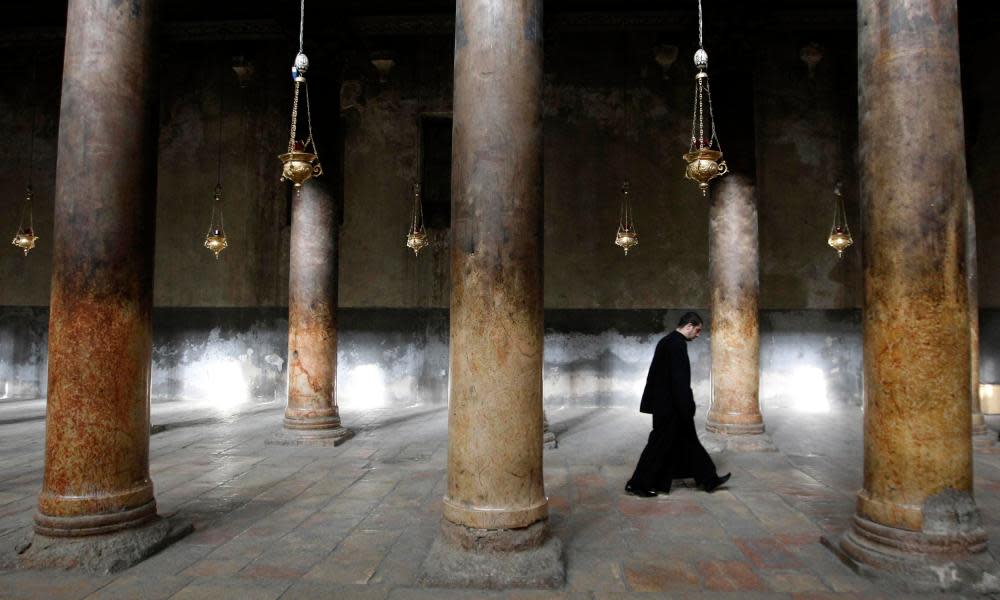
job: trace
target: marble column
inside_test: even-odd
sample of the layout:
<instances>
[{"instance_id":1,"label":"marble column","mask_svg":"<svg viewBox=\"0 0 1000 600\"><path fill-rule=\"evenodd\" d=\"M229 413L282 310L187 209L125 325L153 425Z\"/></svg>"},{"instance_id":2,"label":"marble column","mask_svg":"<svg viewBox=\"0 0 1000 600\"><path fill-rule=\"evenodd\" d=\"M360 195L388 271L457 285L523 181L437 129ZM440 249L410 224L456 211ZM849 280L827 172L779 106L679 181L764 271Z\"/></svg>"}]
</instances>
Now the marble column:
<instances>
[{"instance_id":1,"label":"marble column","mask_svg":"<svg viewBox=\"0 0 1000 600\"><path fill-rule=\"evenodd\" d=\"M542 477L542 360L543 356L542 197L542 1L498 2L490 0L458 0L456 13L453 142L448 473L441 534L425 564L425 582L478 587L540 586L560 585L564 577L560 543L547 532L548 505Z\"/></svg>"},{"instance_id":2,"label":"marble column","mask_svg":"<svg viewBox=\"0 0 1000 600\"><path fill-rule=\"evenodd\" d=\"M288 393L284 421L284 432L271 441L279 443L327 445L338 445L353 435L350 430L342 426L336 401L338 273L338 239L339 223L337 204L327 180L321 178L308 181L298 192L293 194L290 245L288 359Z\"/></svg>"},{"instance_id":3,"label":"marble column","mask_svg":"<svg viewBox=\"0 0 1000 600\"><path fill-rule=\"evenodd\" d=\"M974 196L970 184L967 185L965 230L966 240L966 258L970 345L970 401L972 416L972 431L976 447L994 446L994 441L990 435L981 408L979 367L980 369L980 338L978 292L977 246Z\"/></svg>"},{"instance_id":4,"label":"marble column","mask_svg":"<svg viewBox=\"0 0 1000 600\"><path fill-rule=\"evenodd\" d=\"M31 566L77 566L102 572L129 565L165 543L171 536L169 523L158 518L149 464L153 265L157 159L158 98L156 91L154 36L155 2L148 0L123 3L112 0L73 0L69 1L58 141L48 359L49 371L43 484L35 518L35 536L21 563Z\"/></svg>"},{"instance_id":5,"label":"marble column","mask_svg":"<svg viewBox=\"0 0 1000 600\"><path fill-rule=\"evenodd\" d=\"M712 194L709 221L709 274L711 293L711 370L712 400L705 427L711 432L735 435L762 434L765 430L759 402L760 344L758 308L759 304L759 265L758 220L754 186L748 178L732 172L718 183Z\"/></svg>"},{"instance_id":6,"label":"marble column","mask_svg":"<svg viewBox=\"0 0 1000 600\"><path fill-rule=\"evenodd\" d=\"M839 544L844 555L863 568L899 575L909 584L939 590L988 583L995 566L985 553L988 541L973 495L968 312L964 224L966 177L956 1L862 0L858 5L859 33L859 94L861 197L863 207L864 307L864 476L852 525Z\"/></svg>"}]
</instances>

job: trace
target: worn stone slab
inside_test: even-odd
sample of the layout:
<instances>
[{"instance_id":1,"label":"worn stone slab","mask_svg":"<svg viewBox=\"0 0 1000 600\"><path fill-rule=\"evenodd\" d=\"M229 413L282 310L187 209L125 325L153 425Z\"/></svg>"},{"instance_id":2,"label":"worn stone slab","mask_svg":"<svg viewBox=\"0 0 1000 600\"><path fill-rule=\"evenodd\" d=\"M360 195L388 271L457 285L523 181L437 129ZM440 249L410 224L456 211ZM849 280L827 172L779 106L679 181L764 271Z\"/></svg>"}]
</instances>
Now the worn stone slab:
<instances>
[{"instance_id":1,"label":"worn stone slab","mask_svg":"<svg viewBox=\"0 0 1000 600\"><path fill-rule=\"evenodd\" d=\"M273 436L265 441L265 445L290 446L338 446L354 437L354 432L350 429L342 427L330 429L302 430L281 429Z\"/></svg>"},{"instance_id":2,"label":"worn stone slab","mask_svg":"<svg viewBox=\"0 0 1000 600\"><path fill-rule=\"evenodd\" d=\"M108 534L75 538L60 538L34 534L30 543L19 551L18 566L22 568L52 568L77 569L96 574L109 574L121 571L149 557L193 531L191 523L158 517L149 524Z\"/></svg>"}]
</instances>

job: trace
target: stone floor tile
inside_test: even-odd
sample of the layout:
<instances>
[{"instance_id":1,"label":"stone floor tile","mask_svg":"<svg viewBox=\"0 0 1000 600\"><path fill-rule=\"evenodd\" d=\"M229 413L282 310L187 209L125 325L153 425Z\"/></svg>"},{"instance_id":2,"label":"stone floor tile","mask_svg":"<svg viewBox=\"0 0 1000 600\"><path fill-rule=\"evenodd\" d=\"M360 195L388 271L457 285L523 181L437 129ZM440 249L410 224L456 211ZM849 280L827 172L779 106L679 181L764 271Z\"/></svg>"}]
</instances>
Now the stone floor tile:
<instances>
[{"instance_id":1,"label":"stone floor tile","mask_svg":"<svg viewBox=\"0 0 1000 600\"><path fill-rule=\"evenodd\" d=\"M768 588L776 592L798 593L803 592L828 592L832 590L817 576L799 571L794 571L771 569L765 569L758 572Z\"/></svg>"},{"instance_id":2,"label":"stone floor tile","mask_svg":"<svg viewBox=\"0 0 1000 600\"><path fill-rule=\"evenodd\" d=\"M170 600L277 600L291 585L292 581L270 581L256 580L250 581L233 578L198 578L172 596Z\"/></svg>"},{"instance_id":3,"label":"stone floor tile","mask_svg":"<svg viewBox=\"0 0 1000 600\"><path fill-rule=\"evenodd\" d=\"M738 538L733 541L758 569L791 568L798 568L803 565L790 553L786 549L784 545L772 538Z\"/></svg>"},{"instance_id":4,"label":"stone floor tile","mask_svg":"<svg viewBox=\"0 0 1000 600\"><path fill-rule=\"evenodd\" d=\"M693 564L681 561L668 561L651 563L632 560L626 560L623 565L624 577L630 590L640 592L673 592L696 591L701 589L699 573Z\"/></svg>"},{"instance_id":5,"label":"stone floor tile","mask_svg":"<svg viewBox=\"0 0 1000 600\"><path fill-rule=\"evenodd\" d=\"M738 561L714 561L702 561L698 566L705 588L712 591L763 591L767 589L762 581L749 563Z\"/></svg>"},{"instance_id":6,"label":"stone floor tile","mask_svg":"<svg viewBox=\"0 0 1000 600\"><path fill-rule=\"evenodd\" d=\"M164 600L169 598L192 582L192 577L160 575L154 578L138 573L128 572L90 595L86 596L86 600Z\"/></svg>"},{"instance_id":7,"label":"stone floor tile","mask_svg":"<svg viewBox=\"0 0 1000 600\"><path fill-rule=\"evenodd\" d=\"M111 582L113 577L90 576L83 574L70 572L25 570L27 571L16 571L0 572L0 598L15 600L70 600L81 599Z\"/></svg>"}]
</instances>

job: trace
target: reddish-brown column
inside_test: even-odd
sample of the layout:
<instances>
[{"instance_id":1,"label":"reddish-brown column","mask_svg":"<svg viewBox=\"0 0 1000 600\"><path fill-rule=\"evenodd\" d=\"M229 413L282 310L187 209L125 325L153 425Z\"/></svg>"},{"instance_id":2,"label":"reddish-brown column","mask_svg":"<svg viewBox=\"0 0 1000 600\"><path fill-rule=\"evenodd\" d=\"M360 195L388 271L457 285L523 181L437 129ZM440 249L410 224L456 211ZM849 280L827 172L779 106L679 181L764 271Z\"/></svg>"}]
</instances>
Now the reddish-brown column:
<instances>
[{"instance_id":1,"label":"reddish-brown column","mask_svg":"<svg viewBox=\"0 0 1000 600\"><path fill-rule=\"evenodd\" d=\"M291 240L290 245L288 366L288 399L284 418L285 440L337 445L350 437L351 431L342 427L336 400L337 348L338 228L337 204L326 181L318 179L309 182L293 195Z\"/></svg>"},{"instance_id":2,"label":"reddish-brown column","mask_svg":"<svg viewBox=\"0 0 1000 600\"><path fill-rule=\"evenodd\" d=\"M972 493L972 465L968 307L964 221L966 181L956 1L866 0L859 3L859 96L861 193L864 215L864 480L851 530L843 538L841 548L853 561L906 575L908 582L948 588L964 577L960 571L942 567L986 550L986 537Z\"/></svg>"},{"instance_id":3,"label":"reddish-brown column","mask_svg":"<svg viewBox=\"0 0 1000 600\"><path fill-rule=\"evenodd\" d=\"M456 18L453 142L448 483L444 501L442 535L426 565L429 581L492 587L515 585L555 585L563 580L560 547L547 533L548 506L542 478L542 361L543 355L542 198L542 1L498 2L491 0L458 0Z\"/></svg>"},{"instance_id":4,"label":"reddish-brown column","mask_svg":"<svg viewBox=\"0 0 1000 600\"><path fill-rule=\"evenodd\" d=\"M972 415L972 430L977 446L993 446L993 439L989 434L981 408L979 371L980 361L978 286L977 247L974 194L968 184L966 198L966 219L965 223L966 243L966 261L968 292L970 347L970 400Z\"/></svg>"},{"instance_id":5,"label":"reddish-brown column","mask_svg":"<svg viewBox=\"0 0 1000 600\"><path fill-rule=\"evenodd\" d=\"M753 184L747 177L731 173L717 185L712 193L709 240L711 303L712 319L711 324L712 398L706 426L709 431L726 434L761 434L765 430L759 402L760 343L758 309L759 303L759 263L757 211Z\"/></svg>"},{"instance_id":6,"label":"reddish-brown column","mask_svg":"<svg viewBox=\"0 0 1000 600\"><path fill-rule=\"evenodd\" d=\"M34 530L46 536L83 536L131 528L156 518L156 505L149 473L149 391L152 338L151 322L157 143L157 99L153 85L153 1L75 0L69 1L57 158L49 348L49 371L44 478Z\"/></svg>"}]
</instances>

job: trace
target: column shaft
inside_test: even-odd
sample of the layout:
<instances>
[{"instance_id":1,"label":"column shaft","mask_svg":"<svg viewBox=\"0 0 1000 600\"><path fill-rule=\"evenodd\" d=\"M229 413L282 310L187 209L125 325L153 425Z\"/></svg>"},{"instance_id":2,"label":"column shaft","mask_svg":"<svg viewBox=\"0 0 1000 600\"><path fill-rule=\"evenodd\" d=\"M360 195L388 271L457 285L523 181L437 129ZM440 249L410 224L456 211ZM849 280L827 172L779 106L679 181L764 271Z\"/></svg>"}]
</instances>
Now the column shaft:
<instances>
[{"instance_id":1,"label":"column shaft","mask_svg":"<svg viewBox=\"0 0 1000 600\"><path fill-rule=\"evenodd\" d=\"M853 529L844 537L843 549L856 560L886 567L901 557L953 556L985 549L986 538L972 494L969 334L964 221L966 181L956 2L866 0L859 3L859 88L861 191L865 229L863 243L865 300L864 323L864 487L859 493Z\"/></svg>"},{"instance_id":2,"label":"column shaft","mask_svg":"<svg viewBox=\"0 0 1000 600\"><path fill-rule=\"evenodd\" d=\"M451 297L448 486L443 515L449 522L471 528L496 529L524 528L548 517L542 475L542 377L543 331L542 228L543 213L541 92L542 88L542 1L496 2L485 0L459 0L457 6L455 60L452 201L452 288Z\"/></svg>"},{"instance_id":3,"label":"column shaft","mask_svg":"<svg viewBox=\"0 0 1000 600\"><path fill-rule=\"evenodd\" d=\"M152 338L151 317L157 151L157 97L154 90L153 1L70 0L68 11L57 159L49 349L49 371L44 478L34 530L48 536L76 536L108 532L141 524L156 517L156 507L149 472L149 391Z\"/></svg>"},{"instance_id":4,"label":"column shaft","mask_svg":"<svg viewBox=\"0 0 1000 600\"><path fill-rule=\"evenodd\" d=\"M338 227L337 206L327 183L322 180L312 180L293 196L290 248L288 361L288 401L284 418L284 428L300 431L304 435L330 435L332 431L343 433L336 398L337 353Z\"/></svg>"},{"instance_id":5,"label":"column shaft","mask_svg":"<svg viewBox=\"0 0 1000 600\"><path fill-rule=\"evenodd\" d=\"M970 183L967 187L965 232L966 236L966 261L968 292L970 347L970 394L972 417L972 430L974 435L981 436L987 435L988 431L981 408L979 367L980 363L980 339L978 291L977 245L974 196Z\"/></svg>"},{"instance_id":6,"label":"column shaft","mask_svg":"<svg viewBox=\"0 0 1000 600\"><path fill-rule=\"evenodd\" d=\"M712 400L706 426L709 431L731 434L760 434L765 430L759 403L759 270L758 221L753 183L742 175L730 174L719 183L712 194L709 246L712 323L711 340L712 374Z\"/></svg>"}]
</instances>

